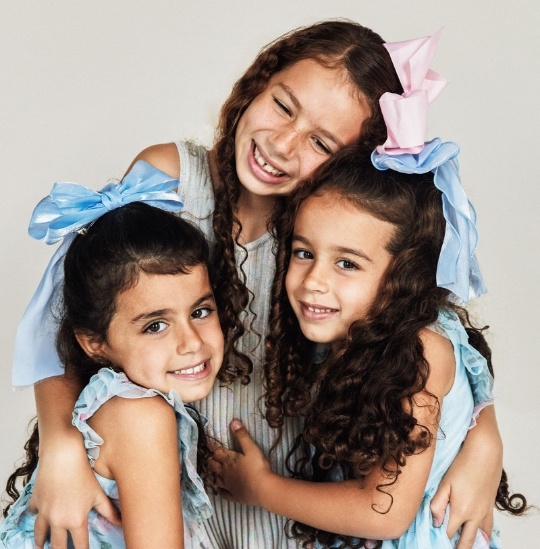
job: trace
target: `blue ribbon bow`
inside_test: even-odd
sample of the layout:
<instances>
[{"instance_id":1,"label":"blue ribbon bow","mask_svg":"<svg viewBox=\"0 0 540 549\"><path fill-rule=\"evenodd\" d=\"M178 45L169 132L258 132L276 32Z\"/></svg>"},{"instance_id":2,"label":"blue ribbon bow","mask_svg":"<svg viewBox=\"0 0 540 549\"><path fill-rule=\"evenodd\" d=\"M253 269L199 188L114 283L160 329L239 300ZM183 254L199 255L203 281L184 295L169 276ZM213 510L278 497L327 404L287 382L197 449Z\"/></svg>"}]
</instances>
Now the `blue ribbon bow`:
<instances>
[{"instance_id":1,"label":"blue ribbon bow","mask_svg":"<svg viewBox=\"0 0 540 549\"><path fill-rule=\"evenodd\" d=\"M111 182L98 192L78 184L69 182L55 183L50 194L38 203L32 215L28 231L30 236L38 240L42 239L48 244L54 244L69 234L77 231L88 225L107 212L133 202L140 201L167 211L179 211L183 205L178 195L173 190L179 186L179 181L154 168L144 161L137 161L120 184Z\"/></svg>"},{"instance_id":2,"label":"blue ribbon bow","mask_svg":"<svg viewBox=\"0 0 540 549\"><path fill-rule=\"evenodd\" d=\"M52 244L63 240L50 261L38 287L25 311L17 330L13 356L13 372L12 377L14 386L27 386L47 377L62 375L64 371L55 347L57 325L54 310L63 282L63 263L64 257L76 233L109 211L133 202L140 201L167 211L179 211L184 205L174 190L179 186L179 181L156 169L144 161L137 161L121 183L106 185L100 193L75 183L55 183L50 195L39 202L32 215L28 231L31 237Z\"/></svg>"},{"instance_id":3,"label":"blue ribbon bow","mask_svg":"<svg viewBox=\"0 0 540 549\"><path fill-rule=\"evenodd\" d=\"M403 173L426 173L430 171L434 172L434 184L442 192L443 212L446 222L445 235L439 258L437 269L437 285L449 290L464 303L486 292L484 283L475 254L478 238L475 209L466 196L460 181L458 160L459 146L452 142L442 142L438 137L425 144L423 150L417 154L404 154L392 156L374 151L371 158L374 166L381 171L389 169Z\"/></svg>"}]
</instances>

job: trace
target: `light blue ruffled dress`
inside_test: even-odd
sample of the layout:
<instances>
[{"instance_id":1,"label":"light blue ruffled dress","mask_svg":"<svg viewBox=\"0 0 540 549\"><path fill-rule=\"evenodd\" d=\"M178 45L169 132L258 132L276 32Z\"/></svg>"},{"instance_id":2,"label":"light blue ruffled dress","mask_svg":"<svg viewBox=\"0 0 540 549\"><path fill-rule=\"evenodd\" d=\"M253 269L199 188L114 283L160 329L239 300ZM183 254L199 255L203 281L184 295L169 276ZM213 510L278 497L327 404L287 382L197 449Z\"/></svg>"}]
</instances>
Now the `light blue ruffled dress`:
<instances>
[{"instance_id":1,"label":"light blue ruffled dress","mask_svg":"<svg viewBox=\"0 0 540 549\"><path fill-rule=\"evenodd\" d=\"M108 368L103 368L90 380L77 401L73 414L73 423L82 434L91 467L98 458L103 439L88 425L87 420L106 402L114 396L131 399L161 396L174 408L178 427L178 446L182 464L181 485L185 536L196 546L202 547L207 546L204 533L199 525L211 515L213 511L202 481L196 470L196 460L198 433L197 425L177 393L172 391L167 395L155 390L144 388L133 383L122 373L115 372ZM34 530L35 516L29 513L28 505L32 492L36 470L18 499L10 509L9 515L0 525L0 546L12 549L34 549ZM89 527L90 549L118 549L126 547L122 529L109 523L92 509L89 516ZM120 509L118 489L115 481L94 473L105 492ZM50 546L46 542L45 549Z\"/></svg>"},{"instance_id":2,"label":"light blue ruffled dress","mask_svg":"<svg viewBox=\"0 0 540 549\"><path fill-rule=\"evenodd\" d=\"M470 345L467 334L457 315L453 311L445 310L439 312L438 321L429 328L450 340L454 349L456 368L453 386L443 400L438 434L433 462L421 504L415 519L408 529L399 539L382 541L382 549L452 549L457 545L459 534L450 541L446 534L446 526L449 516L449 510L447 510L445 522L439 529L432 526L432 515L430 509L430 503L444 475L458 453L473 419L473 410L475 405L484 403L492 398L493 380L484 357ZM500 549L499 532L494 528L489 546L490 549ZM341 475L338 471L333 471L332 480L339 480ZM336 549L342 546L341 541L331 546Z\"/></svg>"}]
</instances>

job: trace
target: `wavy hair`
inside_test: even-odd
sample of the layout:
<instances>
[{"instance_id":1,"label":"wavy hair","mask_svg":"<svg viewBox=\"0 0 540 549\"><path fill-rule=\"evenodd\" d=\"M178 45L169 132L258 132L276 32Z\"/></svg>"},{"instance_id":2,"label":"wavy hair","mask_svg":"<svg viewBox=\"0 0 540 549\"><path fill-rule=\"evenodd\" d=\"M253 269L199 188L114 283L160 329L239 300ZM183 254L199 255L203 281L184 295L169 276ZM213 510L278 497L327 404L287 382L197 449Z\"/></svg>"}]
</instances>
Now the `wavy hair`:
<instances>
[{"instance_id":1,"label":"wavy hair","mask_svg":"<svg viewBox=\"0 0 540 549\"><path fill-rule=\"evenodd\" d=\"M200 230L178 216L140 202L135 202L109 212L101 217L83 234L77 235L67 251L64 262L64 283L59 315L60 324L56 341L56 346L67 376L78 381L82 387L105 365L117 370L113 364L105 363L87 355L78 343L75 334L79 333L93 336L106 342L110 323L115 311L117 296L136 284L140 273L167 275L188 274L195 267L201 265L206 266L209 259L209 249L205 238ZM38 425L36 421L31 437L25 445L26 461L9 477L6 490L14 502L19 495L16 484L19 477L25 485L37 465L39 445ZM199 414L193 407L188 407L199 428L198 459L197 463L200 475L210 480L207 464L211 454ZM9 506L4 509L4 517L7 513ZM228 368L225 361L222 369Z\"/></svg>"},{"instance_id":2,"label":"wavy hair","mask_svg":"<svg viewBox=\"0 0 540 549\"><path fill-rule=\"evenodd\" d=\"M433 436L427 427L418 423L412 413L414 395L425 390L429 372L419 334L421 330L436 322L440 309L453 310L465 326L471 342L486 358L491 372L491 353L480 328L473 327L467 312L452 301L448 290L436 286L436 270L445 230L440 191L433 185L433 174L411 175L390 171L378 171L372 166L369 156L353 148L339 152L316 172L312 180L296 192L291 204L291 213L277 225L283 244L278 251L278 263L272 297L272 322L267 340L267 361L265 366L267 421L279 430L286 415L304 416L304 429L289 455L290 461L298 450L301 455L291 467L294 476L319 481L327 481L331 470L339 470L344 479L363 479L375 468L381 468L386 482L376 487L378 491L388 495L388 509L375 509L385 514L392 506L392 497L387 488L395 483L408 457L424 450L431 445ZM375 300L365 318L354 322L336 352L317 368L306 357L310 356L310 344L302 334L286 296L284 284L290 255L290 246L295 214L306 197L335 193L359 209L396 226L387 248L391 259ZM317 539L324 547L339 538L348 547L360 547L363 541L318 530L297 522L289 526L289 534L302 541L304 548ZM517 515L525 511L527 500L520 494L509 495L506 477L503 471L496 506ZM435 411L440 417L440 405L434 395L430 395L435 403Z\"/></svg>"},{"instance_id":3,"label":"wavy hair","mask_svg":"<svg viewBox=\"0 0 540 549\"><path fill-rule=\"evenodd\" d=\"M215 184L215 208L213 216L213 229L216 239L211 268L216 277L216 283L222 286L224 302L218 302L218 306L228 318L239 319L242 311L248 307L251 297L243 276L241 264L237 265L235 257L235 243L241 247L238 240L242 227L235 213L239 198L241 185L236 172L235 136L239 120L249 105L266 87L272 76L299 61L311 58L327 68L343 70L369 108L370 117L359 124L361 128L360 144L369 151L386 140L386 130L378 102L381 95L386 92L402 93L402 88L387 50L383 46L384 40L373 31L354 22L343 20L330 20L294 30L282 36L262 49L252 64L234 86L232 92L222 107L215 141L216 163L219 179ZM269 222L269 229L272 233L275 220L280 217L285 208L286 199L278 198L274 215ZM246 358L238 368L243 372L242 383L248 383L252 365ZM243 336L245 329L238 319L232 337L233 343Z\"/></svg>"}]
</instances>

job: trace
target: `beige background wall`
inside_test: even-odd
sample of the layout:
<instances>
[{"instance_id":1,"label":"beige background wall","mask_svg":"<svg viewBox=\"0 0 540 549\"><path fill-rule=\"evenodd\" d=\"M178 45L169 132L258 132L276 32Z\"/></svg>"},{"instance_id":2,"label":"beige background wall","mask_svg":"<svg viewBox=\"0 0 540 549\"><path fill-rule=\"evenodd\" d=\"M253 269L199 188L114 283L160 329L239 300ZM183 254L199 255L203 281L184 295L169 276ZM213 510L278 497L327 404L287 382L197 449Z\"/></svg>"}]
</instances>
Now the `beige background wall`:
<instances>
[{"instance_id":1,"label":"beige background wall","mask_svg":"<svg viewBox=\"0 0 540 549\"><path fill-rule=\"evenodd\" d=\"M32 389L13 393L10 386L11 355L16 325L53 250L25 236L32 207L49 191L54 181L77 181L99 189L108 179L121 176L135 154L147 145L188 136L209 144L219 108L236 79L263 45L291 28L331 17L349 17L375 29L387 40L394 41L430 34L440 27L445 28L433 68L451 81L431 109L429 135L457 141L462 147L461 163L464 185L477 208L481 240L478 255L490 293L475 306L490 327L497 377L496 389L498 418L505 443L505 463L514 489L524 491L532 502L540 504L539 442L540 390L538 325L540 262L538 255L540 188L537 166L538 148L540 69L538 60L540 15L537 0L505 2L455 0L451 2L428 1L302 0L191 2L178 0L77 2L60 0L53 2L24 1L0 3L0 232L2 236L0 270L0 361L0 485L22 453L26 425L34 413ZM540 515L522 519L499 518L506 549L535 547L534 535L540 535Z\"/></svg>"}]
</instances>

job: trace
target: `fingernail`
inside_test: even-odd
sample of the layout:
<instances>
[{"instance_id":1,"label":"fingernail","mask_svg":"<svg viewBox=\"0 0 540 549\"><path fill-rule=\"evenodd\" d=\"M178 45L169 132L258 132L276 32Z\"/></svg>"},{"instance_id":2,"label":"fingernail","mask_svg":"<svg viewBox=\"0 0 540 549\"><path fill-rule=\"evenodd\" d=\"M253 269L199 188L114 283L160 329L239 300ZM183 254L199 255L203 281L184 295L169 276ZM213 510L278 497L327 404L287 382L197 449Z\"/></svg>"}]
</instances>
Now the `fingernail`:
<instances>
[{"instance_id":1,"label":"fingernail","mask_svg":"<svg viewBox=\"0 0 540 549\"><path fill-rule=\"evenodd\" d=\"M236 431L243 427L243 423L238 419L233 419L231 422L230 427L232 431Z\"/></svg>"},{"instance_id":2,"label":"fingernail","mask_svg":"<svg viewBox=\"0 0 540 549\"><path fill-rule=\"evenodd\" d=\"M481 529L480 530L480 531L485 540L485 541L489 543L490 539L488 535Z\"/></svg>"},{"instance_id":3,"label":"fingernail","mask_svg":"<svg viewBox=\"0 0 540 549\"><path fill-rule=\"evenodd\" d=\"M439 528L441 525L441 524L440 520L435 517L433 517L433 525L435 528Z\"/></svg>"}]
</instances>

